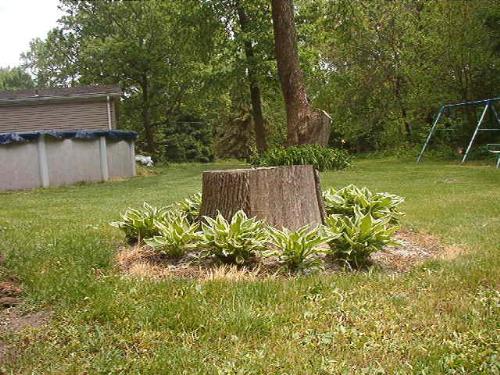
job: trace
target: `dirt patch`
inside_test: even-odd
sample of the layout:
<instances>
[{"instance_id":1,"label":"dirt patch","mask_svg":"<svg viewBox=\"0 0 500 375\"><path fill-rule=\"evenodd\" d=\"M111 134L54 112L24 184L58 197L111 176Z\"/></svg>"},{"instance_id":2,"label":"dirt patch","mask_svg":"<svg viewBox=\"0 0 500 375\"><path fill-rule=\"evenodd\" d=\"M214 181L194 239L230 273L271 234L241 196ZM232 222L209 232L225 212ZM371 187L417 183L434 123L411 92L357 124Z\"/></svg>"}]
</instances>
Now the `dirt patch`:
<instances>
[{"instance_id":1,"label":"dirt patch","mask_svg":"<svg viewBox=\"0 0 500 375\"><path fill-rule=\"evenodd\" d=\"M7 308L18 305L21 302L20 297L22 293L22 289L17 278L12 276L8 276L4 281L0 281L0 311L5 308Z\"/></svg>"},{"instance_id":2,"label":"dirt patch","mask_svg":"<svg viewBox=\"0 0 500 375\"><path fill-rule=\"evenodd\" d=\"M20 297L22 293L22 289L20 285L19 280L14 276L10 274L7 269L5 269L3 265L5 261L5 257L0 253L0 311L5 308L8 308L20 304Z\"/></svg>"},{"instance_id":3,"label":"dirt patch","mask_svg":"<svg viewBox=\"0 0 500 375\"><path fill-rule=\"evenodd\" d=\"M11 334L15 334L27 329L39 328L46 324L50 320L51 314L49 311L28 312L22 312L19 307L15 307L6 309L0 312L0 337L5 337ZM11 347L0 339L0 363L5 363L14 359L17 353L16 348Z\"/></svg>"},{"instance_id":4,"label":"dirt patch","mask_svg":"<svg viewBox=\"0 0 500 375\"><path fill-rule=\"evenodd\" d=\"M39 327L45 324L50 318L50 313L46 311L32 312L25 312L21 309L22 295L22 289L19 280L14 276L9 273L6 269L2 268L3 279L0 283L0 363L4 363L11 359L15 356L16 351L1 340L11 334L15 334L25 329ZM0 253L0 267L2 267L5 259Z\"/></svg>"},{"instance_id":5,"label":"dirt patch","mask_svg":"<svg viewBox=\"0 0 500 375\"><path fill-rule=\"evenodd\" d=\"M0 313L0 332L9 333L17 333L27 328L37 328L42 326L47 323L51 315L51 313L47 311L43 311L23 313L19 308L10 308L6 309Z\"/></svg>"},{"instance_id":6,"label":"dirt patch","mask_svg":"<svg viewBox=\"0 0 500 375\"><path fill-rule=\"evenodd\" d=\"M429 259L441 259L450 260L458 256L464 252L464 249L456 246L444 246L436 236L405 230L397 232L396 239L402 244L399 246L388 247L385 251L373 254L372 258L375 264L379 265L384 269L397 272L405 272Z\"/></svg>"},{"instance_id":7,"label":"dirt patch","mask_svg":"<svg viewBox=\"0 0 500 375\"><path fill-rule=\"evenodd\" d=\"M265 278L289 277L293 276L282 269L274 258L261 259L256 267L240 267L225 265L221 265L210 260L197 258L195 254L189 254L182 258L176 260L170 259L155 252L149 246L121 247L116 256L116 265L125 276L146 279L185 278L191 279L206 280L224 279L229 280L251 280ZM382 251L372 255L372 265L387 272L406 272L429 259L451 259L463 253L463 249L456 247L448 247L444 245L434 236L407 230L403 230L397 233L396 238L401 245L388 247ZM332 273L337 272L343 267L333 262L326 261L323 273Z\"/></svg>"}]
</instances>

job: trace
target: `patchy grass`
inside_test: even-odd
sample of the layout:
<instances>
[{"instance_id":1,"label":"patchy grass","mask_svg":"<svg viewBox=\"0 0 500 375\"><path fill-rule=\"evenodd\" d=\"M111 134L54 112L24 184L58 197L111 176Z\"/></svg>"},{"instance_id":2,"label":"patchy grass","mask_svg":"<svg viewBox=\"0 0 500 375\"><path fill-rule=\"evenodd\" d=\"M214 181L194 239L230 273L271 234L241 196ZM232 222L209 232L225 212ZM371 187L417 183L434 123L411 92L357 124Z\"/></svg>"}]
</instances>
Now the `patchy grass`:
<instances>
[{"instance_id":1,"label":"patchy grass","mask_svg":"<svg viewBox=\"0 0 500 375\"><path fill-rule=\"evenodd\" d=\"M22 282L25 310L51 311L52 317L48 325L0 336L7 347L17 349L9 361L0 363L0 372L19 373L294 373L498 373L500 209L500 172L489 166L427 162L421 165L389 159L359 160L351 170L323 173L322 185L338 187L352 183L378 191L387 191L406 197L404 227L437 236L448 245L468 249L453 259L432 260L405 274L391 275L382 272L352 273L286 279L248 280L230 269L203 281L134 279L120 276L113 264L113 256L122 239L120 233L107 224L128 206L139 206L144 200L156 205L170 204L200 189L200 173L207 165L174 165L160 169L160 174L123 181L23 192L0 194L0 251L6 258L4 266ZM235 167L231 162L209 166L215 168Z\"/></svg>"}]
</instances>

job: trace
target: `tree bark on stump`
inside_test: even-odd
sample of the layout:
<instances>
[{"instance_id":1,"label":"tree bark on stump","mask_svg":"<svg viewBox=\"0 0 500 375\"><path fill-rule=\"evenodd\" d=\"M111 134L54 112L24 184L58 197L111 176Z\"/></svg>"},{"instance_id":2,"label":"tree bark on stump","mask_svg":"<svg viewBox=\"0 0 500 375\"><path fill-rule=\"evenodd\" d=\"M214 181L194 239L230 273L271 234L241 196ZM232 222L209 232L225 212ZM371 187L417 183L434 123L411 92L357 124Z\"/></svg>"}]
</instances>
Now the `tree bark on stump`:
<instances>
[{"instance_id":1,"label":"tree bark on stump","mask_svg":"<svg viewBox=\"0 0 500 375\"><path fill-rule=\"evenodd\" d=\"M280 229L284 227L293 230L307 224L317 225L322 223L325 216L318 173L311 165L301 165L297 166L272 167L203 172L202 181L202 198L201 215L215 217L219 211L226 219L230 219L240 208L250 217L256 217L264 220L269 224Z\"/></svg>"}]
</instances>

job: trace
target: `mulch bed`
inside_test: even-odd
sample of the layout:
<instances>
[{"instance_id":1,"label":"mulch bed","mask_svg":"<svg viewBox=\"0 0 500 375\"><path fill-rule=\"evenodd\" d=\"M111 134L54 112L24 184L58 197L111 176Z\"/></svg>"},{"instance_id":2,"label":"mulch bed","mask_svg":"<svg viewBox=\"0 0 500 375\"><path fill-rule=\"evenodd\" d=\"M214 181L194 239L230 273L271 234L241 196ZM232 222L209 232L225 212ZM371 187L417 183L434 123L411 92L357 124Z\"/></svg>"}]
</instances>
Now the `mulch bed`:
<instances>
[{"instance_id":1,"label":"mulch bed","mask_svg":"<svg viewBox=\"0 0 500 375\"><path fill-rule=\"evenodd\" d=\"M179 259L171 259L155 252L148 246L134 246L132 247L120 247L116 257L116 264L118 268L125 276L150 279L182 278L206 280L222 279L241 280L252 280L264 278L273 278L292 277L296 275L288 273L281 268L274 258L261 259L254 267L239 267L227 265L221 265L212 260L198 259L194 255L189 254ZM462 252L462 248L445 246L434 236L407 230L403 230L397 233L396 237L402 245L386 247L383 251L373 254L371 258L372 266L390 273L404 273L429 259L451 259ZM325 262L325 268L320 272L327 274L338 272L344 268L335 262Z\"/></svg>"}]
</instances>

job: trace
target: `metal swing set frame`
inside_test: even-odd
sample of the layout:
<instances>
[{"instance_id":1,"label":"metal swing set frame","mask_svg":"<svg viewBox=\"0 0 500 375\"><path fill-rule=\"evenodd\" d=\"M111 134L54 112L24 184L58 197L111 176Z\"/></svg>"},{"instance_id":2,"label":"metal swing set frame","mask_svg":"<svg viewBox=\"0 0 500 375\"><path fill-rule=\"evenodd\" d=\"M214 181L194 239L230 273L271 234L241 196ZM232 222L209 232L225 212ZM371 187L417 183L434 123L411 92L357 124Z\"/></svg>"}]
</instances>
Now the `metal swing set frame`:
<instances>
[{"instance_id":1,"label":"metal swing set frame","mask_svg":"<svg viewBox=\"0 0 500 375\"><path fill-rule=\"evenodd\" d=\"M462 164L465 163L474 142L479 132L486 131L500 131L500 118L494 106L495 102L500 101L500 97L499 97L489 99L442 105L434 120L431 128L420 153L417 158L417 164L421 161L423 155L437 129L437 126L440 120L447 112L451 112L451 110L459 107L474 106L484 106L474 132L461 161ZM499 127L497 128L481 128L489 108L492 111ZM497 155L497 160L496 167L500 168L500 144L488 144L487 147L489 151Z\"/></svg>"}]
</instances>

